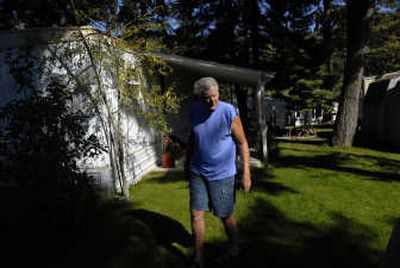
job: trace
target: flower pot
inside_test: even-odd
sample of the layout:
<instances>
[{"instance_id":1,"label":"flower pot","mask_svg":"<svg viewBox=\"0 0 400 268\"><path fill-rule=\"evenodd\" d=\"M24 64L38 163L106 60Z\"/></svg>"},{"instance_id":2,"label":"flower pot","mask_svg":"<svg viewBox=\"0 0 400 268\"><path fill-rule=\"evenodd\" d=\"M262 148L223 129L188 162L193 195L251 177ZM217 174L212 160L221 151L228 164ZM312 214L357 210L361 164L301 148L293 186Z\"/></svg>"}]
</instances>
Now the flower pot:
<instances>
[{"instance_id":1,"label":"flower pot","mask_svg":"<svg viewBox=\"0 0 400 268\"><path fill-rule=\"evenodd\" d=\"M167 153L163 153L162 156L162 167L165 168L172 168L173 166L173 161L171 155Z\"/></svg>"}]
</instances>

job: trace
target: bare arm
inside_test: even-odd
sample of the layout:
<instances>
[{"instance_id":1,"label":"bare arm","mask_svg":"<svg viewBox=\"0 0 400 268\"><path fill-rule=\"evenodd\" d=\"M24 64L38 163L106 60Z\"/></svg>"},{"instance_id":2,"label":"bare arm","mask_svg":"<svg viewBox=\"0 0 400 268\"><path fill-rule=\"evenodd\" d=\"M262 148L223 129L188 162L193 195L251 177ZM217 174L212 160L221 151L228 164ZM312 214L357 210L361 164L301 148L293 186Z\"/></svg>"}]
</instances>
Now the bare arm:
<instances>
[{"instance_id":1,"label":"bare arm","mask_svg":"<svg viewBox=\"0 0 400 268\"><path fill-rule=\"evenodd\" d=\"M243 165L242 185L244 190L244 191L248 192L250 190L251 186L250 162L249 146L243 129L242 123L239 116L237 116L234 120L231 127L233 135L238 144L240 154L242 159Z\"/></svg>"}]
</instances>

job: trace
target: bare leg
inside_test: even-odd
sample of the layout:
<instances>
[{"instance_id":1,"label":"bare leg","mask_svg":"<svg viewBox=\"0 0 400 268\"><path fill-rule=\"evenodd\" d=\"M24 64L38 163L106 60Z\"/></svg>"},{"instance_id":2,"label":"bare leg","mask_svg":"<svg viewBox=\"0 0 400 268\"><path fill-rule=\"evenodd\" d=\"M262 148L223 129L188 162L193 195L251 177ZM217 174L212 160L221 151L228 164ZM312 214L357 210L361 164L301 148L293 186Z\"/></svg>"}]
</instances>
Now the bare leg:
<instances>
[{"instance_id":1,"label":"bare leg","mask_svg":"<svg viewBox=\"0 0 400 268\"><path fill-rule=\"evenodd\" d=\"M192 235L193 234L195 246L194 249L194 261L200 264L203 264L203 250L204 242L205 230L204 215L204 211L192 210L191 213Z\"/></svg>"},{"instance_id":2,"label":"bare leg","mask_svg":"<svg viewBox=\"0 0 400 268\"><path fill-rule=\"evenodd\" d=\"M227 234L229 241L228 247L226 251L218 257L215 261L215 265L219 266L220 265L230 261L235 258L238 257L239 253L239 234L238 229L235 218L232 215L225 218L221 218L222 221L224 225L226 234Z\"/></svg>"},{"instance_id":3,"label":"bare leg","mask_svg":"<svg viewBox=\"0 0 400 268\"><path fill-rule=\"evenodd\" d=\"M232 215L221 219L224 225L225 231L228 237L229 241L229 249L231 252L232 253L237 253L239 248L239 234L238 229L235 218Z\"/></svg>"}]
</instances>

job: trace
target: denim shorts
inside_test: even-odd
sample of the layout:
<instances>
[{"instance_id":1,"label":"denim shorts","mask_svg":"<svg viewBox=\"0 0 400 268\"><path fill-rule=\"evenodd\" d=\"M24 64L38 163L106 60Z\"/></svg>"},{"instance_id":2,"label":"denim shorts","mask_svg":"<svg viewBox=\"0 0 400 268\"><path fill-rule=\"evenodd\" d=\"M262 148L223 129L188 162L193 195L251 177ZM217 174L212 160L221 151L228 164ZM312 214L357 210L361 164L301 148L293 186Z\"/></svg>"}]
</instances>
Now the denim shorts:
<instances>
[{"instance_id":1,"label":"denim shorts","mask_svg":"<svg viewBox=\"0 0 400 268\"><path fill-rule=\"evenodd\" d=\"M234 176L218 180L207 181L203 176L195 174L191 172L189 180L190 200L190 210L208 211L212 211L214 215L223 218L227 217L233 214L233 211L235 203L235 180Z\"/></svg>"}]
</instances>

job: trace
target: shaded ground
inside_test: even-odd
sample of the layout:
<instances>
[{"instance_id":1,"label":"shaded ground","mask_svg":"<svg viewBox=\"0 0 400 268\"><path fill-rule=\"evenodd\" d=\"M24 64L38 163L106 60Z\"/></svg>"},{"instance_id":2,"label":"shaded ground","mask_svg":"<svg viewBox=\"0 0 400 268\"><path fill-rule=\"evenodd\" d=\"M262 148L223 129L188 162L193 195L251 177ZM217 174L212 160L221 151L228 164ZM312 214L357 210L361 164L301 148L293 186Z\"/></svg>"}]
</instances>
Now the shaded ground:
<instances>
[{"instance_id":1,"label":"shaded ground","mask_svg":"<svg viewBox=\"0 0 400 268\"><path fill-rule=\"evenodd\" d=\"M336 171L351 173L370 178L371 180L388 181L400 181L400 162L392 160L375 157L363 156L353 156L359 160L363 158L371 159L375 161L377 166L381 167L383 171L378 171L368 170L367 167L349 167L341 165L352 157L351 154L331 153L326 155L308 156L289 156L281 158L279 160L276 164L277 167L281 166L299 168L323 168Z\"/></svg>"},{"instance_id":2,"label":"shaded ground","mask_svg":"<svg viewBox=\"0 0 400 268\"><path fill-rule=\"evenodd\" d=\"M272 204L259 198L249 210L248 215L239 221L242 240L241 246L242 250L239 257L221 266L216 266L212 264L222 252L225 246L223 242L206 242L205 251L207 267L297 267L382 267L383 259L383 252L372 249L371 244L374 238L372 231L365 227L340 214L332 214L333 223L327 230L311 224L296 222L288 218ZM252 173L253 179L253 186L255 191L267 193L271 195L290 194L299 194L297 191L275 181L273 177L260 168L255 168ZM305 166L311 167L316 166L335 167L335 161L331 161L329 165L323 157L320 164L313 163L312 158L297 162L282 158L282 165L298 166L300 162ZM183 175L178 171L173 171L164 177L153 179L148 183L168 183L180 181Z\"/></svg>"},{"instance_id":3,"label":"shaded ground","mask_svg":"<svg viewBox=\"0 0 400 268\"><path fill-rule=\"evenodd\" d=\"M380 253L370 249L368 247L370 237L366 236L369 230L364 230L360 227L360 235L355 235L350 233L348 227L354 223L347 219L338 215L336 217L336 226L328 230L321 230L314 226L300 223L293 222L288 219L271 205L260 200L251 210L258 211L241 223L241 234L243 239L242 250L240 257L222 267L342 267L379 267L379 263ZM212 257L214 253L220 251L221 245L212 244L208 246Z\"/></svg>"},{"instance_id":4,"label":"shaded ground","mask_svg":"<svg viewBox=\"0 0 400 268\"><path fill-rule=\"evenodd\" d=\"M370 231L365 226L359 226L349 219L339 214L333 214L334 224L330 229L321 229L314 225L296 222L289 219L280 211L270 203L262 199L258 199L253 206L249 208L249 212L246 218L241 220L239 224L242 238L241 253L239 257L221 266L214 266L213 261L223 252L224 244L220 243L206 243L205 252L207 259L208 267L242 268L247 267L365 267L381 267L383 253L372 249L369 246L373 238ZM274 181L273 176L260 176L261 170L256 170L252 172L256 179L253 184L257 191L262 191L272 195L276 195L288 193L297 195L296 191ZM358 230L357 234L352 233L349 228Z\"/></svg>"},{"instance_id":5,"label":"shaded ground","mask_svg":"<svg viewBox=\"0 0 400 268\"><path fill-rule=\"evenodd\" d=\"M180 244L186 247L190 244L190 236L180 223L164 215L144 210L132 208L132 204L116 200L112 201L90 200L81 204L85 206L80 208L73 207L73 202L53 204L37 196L32 195L31 191L13 188L1 188L1 203L0 234L3 246L0 263L1 267L132 267L183 267L185 256L173 245Z\"/></svg>"},{"instance_id":6,"label":"shaded ground","mask_svg":"<svg viewBox=\"0 0 400 268\"><path fill-rule=\"evenodd\" d=\"M28 189L2 188L0 194L1 217L0 222L0 233L4 247L0 266L8 267L184 267L188 256L180 250L191 246L191 236L181 223L164 214L157 213L147 210L135 208L133 204L115 200L110 203L89 197L86 201L66 204L58 201L53 203L42 196L36 196ZM331 227L323 229L311 224L296 222L288 218L272 204L262 199L257 199L249 209L247 216L239 221L242 240L242 251L238 258L219 267L382 267L384 253L370 248L374 233L341 214L331 214L334 223ZM361 175L374 180L398 182L400 162L376 157L374 159L385 171L370 171L366 169L351 167L343 167L341 163L353 155L331 154L316 157L294 156L280 156L273 165L300 168L324 168ZM279 183L264 168L253 168L253 190L271 195L299 194L296 190ZM213 267L213 259L223 251L223 244L219 242L207 242L205 248L208 267ZM182 181L183 173L177 169L172 171L161 179L154 179L145 183L168 183ZM394 239L389 253L391 259L398 260L398 240ZM398 229L394 229L393 237L398 237Z\"/></svg>"}]
</instances>

